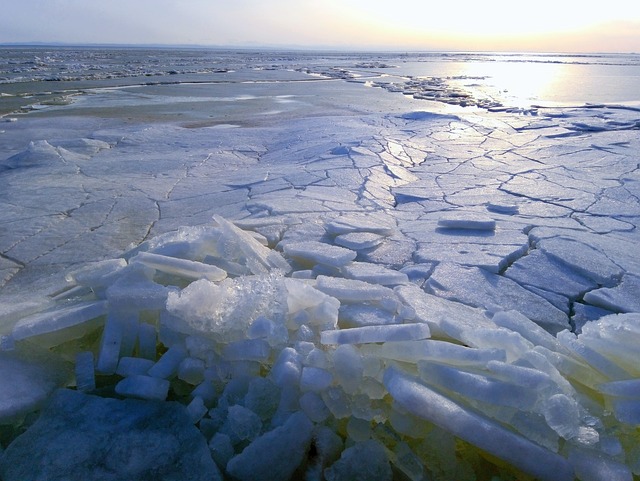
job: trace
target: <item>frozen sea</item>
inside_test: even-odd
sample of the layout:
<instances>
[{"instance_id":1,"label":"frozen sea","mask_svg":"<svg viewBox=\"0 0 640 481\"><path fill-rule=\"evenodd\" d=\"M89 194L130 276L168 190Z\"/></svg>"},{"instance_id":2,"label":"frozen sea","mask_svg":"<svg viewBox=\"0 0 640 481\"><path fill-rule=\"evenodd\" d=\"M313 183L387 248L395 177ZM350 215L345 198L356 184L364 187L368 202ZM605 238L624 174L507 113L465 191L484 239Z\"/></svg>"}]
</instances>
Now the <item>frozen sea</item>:
<instances>
[{"instance_id":1,"label":"frozen sea","mask_svg":"<svg viewBox=\"0 0 640 481\"><path fill-rule=\"evenodd\" d=\"M57 406L85 402L91 417L108 419L110 410L139 408L100 404L102 398L180 401L211 458L189 479L354 479L353 468L366 479L515 479L523 473L536 479L627 480L640 475L639 427L640 419L640 163L640 56L631 54L379 53L236 51L196 49L17 47L0 49L0 383L15 386L0 395L0 477L8 481L51 468L46 462L21 467L16 460L59 456L46 427ZM103 444L69 462L74 470L88 469L85 479L127 479L152 469L159 451L183 460L178 433L160 434L154 451L117 463ZM120 445L141 446L140 433ZM282 455L294 443L301 452Z\"/></svg>"}]
</instances>

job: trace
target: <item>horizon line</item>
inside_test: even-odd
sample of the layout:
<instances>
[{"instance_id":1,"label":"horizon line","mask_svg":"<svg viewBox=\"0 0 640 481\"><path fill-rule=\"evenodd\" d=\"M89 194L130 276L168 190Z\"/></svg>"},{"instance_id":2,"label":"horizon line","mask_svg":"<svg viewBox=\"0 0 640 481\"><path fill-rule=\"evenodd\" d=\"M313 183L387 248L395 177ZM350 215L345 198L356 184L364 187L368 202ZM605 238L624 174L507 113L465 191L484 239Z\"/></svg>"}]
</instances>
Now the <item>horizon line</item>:
<instances>
[{"instance_id":1,"label":"horizon line","mask_svg":"<svg viewBox=\"0 0 640 481\"><path fill-rule=\"evenodd\" d=\"M88 48L184 48L222 50L254 50L277 51L314 52L359 53L450 53L475 53L530 54L565 55L577 56L582 55L640 55L640 52L608 51L581 52L575 51L551 51L527 49L519 50L508 49L502 50L495 49L487 50L457 49L439 49L393 48L380 46L374 47L356 46L350 47L331 45L318 45L312 46L306 45L276 44L240 44L236 45L220 44L174 43L128 43L106 42L60 42L38 41L27 41L23 42L0 42L0 48L9 47L65 47Z\"/></svg>"}]
</instances>

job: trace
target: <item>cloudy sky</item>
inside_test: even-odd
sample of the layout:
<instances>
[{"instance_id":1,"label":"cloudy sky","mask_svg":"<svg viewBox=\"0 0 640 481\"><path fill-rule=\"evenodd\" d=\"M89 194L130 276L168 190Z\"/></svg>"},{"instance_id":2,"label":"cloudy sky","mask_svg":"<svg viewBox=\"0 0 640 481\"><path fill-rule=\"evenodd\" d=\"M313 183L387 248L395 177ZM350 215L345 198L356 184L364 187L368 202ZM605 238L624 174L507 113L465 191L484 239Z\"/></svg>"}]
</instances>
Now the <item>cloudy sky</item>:
<instances>
[{"instance_id":1,"label":"cloudy sky","mask_svg":"<svg viewBox=\"0 0 640 481\"><path fill-rule=\"evenodd\" d=\"M640 0L610 0L594 2L587 0L437 0L200 0L0 0L0 43L29 42L156 44L197 44L227 46L256 46L355 49L423 50L513 50L588 52L640 52Z\"/></svg>"}]
</instances>

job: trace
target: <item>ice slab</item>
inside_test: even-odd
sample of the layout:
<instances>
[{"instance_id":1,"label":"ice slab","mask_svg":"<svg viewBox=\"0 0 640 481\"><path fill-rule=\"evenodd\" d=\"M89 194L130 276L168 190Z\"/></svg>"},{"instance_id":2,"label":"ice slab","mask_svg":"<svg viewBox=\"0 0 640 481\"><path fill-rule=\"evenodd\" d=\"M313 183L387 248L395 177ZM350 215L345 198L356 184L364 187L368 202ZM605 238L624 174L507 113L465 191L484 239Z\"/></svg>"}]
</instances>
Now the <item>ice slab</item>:
<instances>
[{"instance_id":1,"label":"ice slab","mask_svg":"<svg viewBox=\"0 0 640 481\"><path fill-rule=\"evenodd\" d=\"M342 302L354 302L379 301L386 298L395 298L394 291L387 287L358 280L324 276L318 276L316 286L316 288L326 294L336 298Z\"/></svg>"},{"instance_id":2,"label":"ice slab","mask_svg":"<svg viewBox=\"0 0 640 481\"><path fill-rule=\"evenodd\" d=\"M357 254L356 252L346 248L323 243L316 241L308 241L306 242L288 243L284 244L283 249L285 255L299 262L302 266L306 266L310 267L316 264L321 264L336 267L344 266L355 259Z\"/></svg>"},{"instance_id":3,"label":"ice slab","mask_svg":"<svg viewBox=\"0 0 640 481\"><path fill-rule=\"evenodd\" d=\"M424 339L430 337L430 333L429 326L424 323L413 323L409 324L403 324L380 326L368 326L346 329L326 331L321 332L320 341L323 344L356 344L415 340Z\"/></svg>"},{"instance_id":4,"label":"ice slab","mask_svg":"<svg viewBox=\"0 0 640 481\"><path fill-rule=\"evenodd\" d=\"M561 294L571 299L575 299L597 286L597 283L572 269L568 269L566 265L550 257L538 249L534 249L525 256L517 260L505 270L505 276L523 285L533 286L551 292Z\"/></svg>"},{"instance_id":5,"label":"ice slab","mask_svg":"<svg viewBox=\"0 0 640 481\"><path fill-rule=\"evenodd\" d=\"M568 461L559 455L550 451L503 427L491 420L471 410L467 409L396 369L390 368L385 373L385 385L394 400L404 409L421 418L429 421L474 445L506 461L540 480L557 481L565 480L570 481L574 479L574 470ZM508 444L509 450L503 450Z\"/></svg>"},{"instance_id":6,"label":"ice slab","mask_svg":"<svg viewBox=\"0 0 640 481\"><path fill-rule=\"evenodd\" d=\"M145 252L140 252L129 261L132 262L138 262L162 272L182 277L193 280L204 278L213 281L220 281L227 277L227 272L215 266L185 259L181 259L163 255Z\"/></svg>"},{"instance_id":7,"label":"ice slab","mask_svg":"<svg viewBox=\"0 0 640 481\"><path fill-rule=\"evenodd\" d=\"M428 324L434 337L442 337L460 340L466 331L482 327L493 328L495 326L482 310L457 302L442 298L428 293L414 285L398 286L394 291L403 302L415 311L415 319Z\"/></svg>"},{"instance_id":8,"label":"ice slab","mask_svg":"<svg viewBox=\"0 0 640 481\"><path fill-rule=\"evenodd\" d=\"M39 313L23 319L16 323L11 334L12 338L16 341L29 339L46 347L51 347L72 339L76 339L99 327L104 321L100 318L106 314L108 303L104 301L86 301Z\"/></svg>"},{"instance_id":9,"label":"ice slab","mask_svg":"<svg viewBox=\"0 0 640 481\"><path fill-rule=\"evenodd\" d=\"M443 263L436 267L433 274L426 283L425 288L433 294L473 306L482 307L494 312L513 309L518 311L539 324L551 332L558 332L569 327L568 316L541 297L534 294L511 280L477 268L468 268L449 263Z\"/></svg>"},{"instance_id":10,"label":"ice slab","mask_svg":"<svg viewBox=\"0 0 640 481\"><path fill-rule=\"evenodd\" d=\"M291 415L283 425L265 433L256 439L239 454L231 459L226 466L227 472L236 479L244 481L255 481L279 479L290 479L306 455L312 439L313 424L301 411Z\"/></svg>"},{"instance_id":11,"label":"ice slab","mask_svg":"<svg viewBox=\"0 0 640 481\"><path fill-rule=\"evenodd\" d=\"M363 262L352 262L342 267L341 271L346 278L355 279L375 284L379 284L387 286L393 286L409 282L408 276L404 273L376 264Z\"/></svg>"},{"instance_id":12,"label":"ice slab","mask_svg":"<svg viewBox=\"0 0 640 481\"><path fill-rule=\"evenodd\" d=\"M440 217L438 221L438 227L446 229L459 229L474 230L493 231L496 227L496 221L491 218L477 214L463 213L456 213L450 213Z\"/></svg>"},{"instance_id":13,"label":"ice slab","mask_svg":"<svg viewBox=\"0 0 640 481\"><path fill-rule=\"evenodd\" d=\"M69 390L59 390L54 395L38 420L9 446L0 457L0 474L3 480L12 481L38 478L45 479L95 479L96 473L107 471L112 479L174 478L196 480L222 480L222 475L211 458L205 439L191 423L184 407L176 403L163 403L134 400L120 400L96 397Z\"/></svg>"},{"instance_id":14,"label":"ice slab","mask_svg":"<svg viewBox=\"0 0 640 481\"><path fill-rule=\"evenodd\" d=\"M614 287L591 290L584 295L584 302L615 312L640 312L640 276L632 274L626 274L622 276L620 284Z\"/></svg>"}]
</instances>

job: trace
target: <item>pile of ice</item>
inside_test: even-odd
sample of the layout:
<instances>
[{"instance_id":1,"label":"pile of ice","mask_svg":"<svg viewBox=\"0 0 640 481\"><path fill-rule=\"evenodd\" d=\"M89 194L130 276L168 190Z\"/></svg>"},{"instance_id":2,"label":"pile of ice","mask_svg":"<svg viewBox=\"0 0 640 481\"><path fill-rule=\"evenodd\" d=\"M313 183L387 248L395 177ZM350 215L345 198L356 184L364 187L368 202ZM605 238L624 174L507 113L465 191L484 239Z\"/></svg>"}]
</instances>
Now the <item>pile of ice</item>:
<instances>
[{"instance_id":1,"label":"pile of ice","mask_svg":"<svg viewBox=\"0 0 640 481\"><path fill-rule=\"evenodd\" d=\"M584 326L579 336L565 330L554 336L517 311L489 313L429 294L411 281L412 268L404 272L360 261L359 253L394 233L394 226L378 224L366 216L345 215L325 223L326 242L287 237L283 218L248 219L234 224L218 216L211 227L185 228L144 243L119 259L98 262L68 274L69 288L56 299L56 306L20 319L2 342L0 377L3 387L0 397L0 423L17 433L57 386L65 386L104 397L137 398L150 402L179 401L207 441L211 455L222 475L241 480L274 479L338 480L433 479L514 479L523 473L541 480L630 480L640 473L640 313L609 315ZM6 476L17 449L30 449L17 438L0 456L0 473ZM33 471L38 471L38 456L26 456Z\"/></svg>"}]
</instances>

